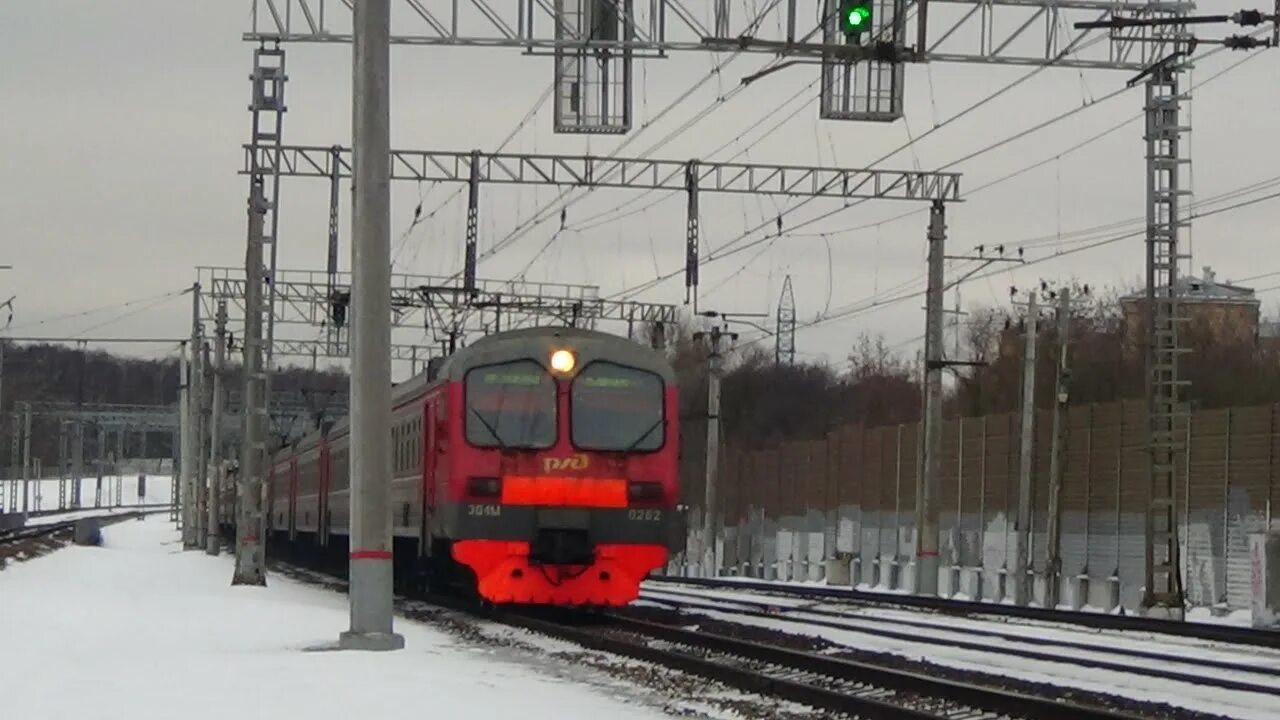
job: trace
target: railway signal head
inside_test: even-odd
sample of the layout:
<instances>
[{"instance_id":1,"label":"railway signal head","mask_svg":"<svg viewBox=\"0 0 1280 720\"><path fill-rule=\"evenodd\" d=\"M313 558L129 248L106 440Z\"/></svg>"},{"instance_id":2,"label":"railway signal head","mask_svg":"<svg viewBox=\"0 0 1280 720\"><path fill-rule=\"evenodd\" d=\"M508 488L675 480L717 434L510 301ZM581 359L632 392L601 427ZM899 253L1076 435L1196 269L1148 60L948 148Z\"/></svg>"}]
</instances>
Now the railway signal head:
<instances>
[{"instance_id":1,"label":"railway signal head","mask_svg":"<svg viewBox=\"0 0 1280 720\"><path fill-rule=\"evenodd\" d=\"M872 22L872 0L841 0L839 21L842 32L851 36L858 36L870 29Z\"/></svg>"}]
</instances>

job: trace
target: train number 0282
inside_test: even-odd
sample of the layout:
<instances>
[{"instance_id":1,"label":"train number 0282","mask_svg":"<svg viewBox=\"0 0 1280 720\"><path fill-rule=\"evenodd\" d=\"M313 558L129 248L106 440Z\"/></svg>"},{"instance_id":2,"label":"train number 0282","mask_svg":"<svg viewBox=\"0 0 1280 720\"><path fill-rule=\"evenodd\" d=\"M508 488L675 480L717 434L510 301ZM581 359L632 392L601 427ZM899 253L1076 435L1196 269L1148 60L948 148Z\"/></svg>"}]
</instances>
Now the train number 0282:
<instances>
[{"instance_id":1,"label":"train number 0282","mask_svg":"<svg viewBox=\"0 0 1280 720\"><path fill-rule=\"evenodd\" d=\"M467 516L490 517L496 517L501 515L501 505L487 505L471 504L467 506Z\"/></svg>"},{"instance_id":2,"label":"train number 0282","mask_svg":"<svg viewBox=\"0 0 1280 720\"><path fill-rule=\"evenodd\" d=\"M657 509L632 509L628 511L628 520L637 521L661 521L662 511Z\"/></svg>"}]
</instances>

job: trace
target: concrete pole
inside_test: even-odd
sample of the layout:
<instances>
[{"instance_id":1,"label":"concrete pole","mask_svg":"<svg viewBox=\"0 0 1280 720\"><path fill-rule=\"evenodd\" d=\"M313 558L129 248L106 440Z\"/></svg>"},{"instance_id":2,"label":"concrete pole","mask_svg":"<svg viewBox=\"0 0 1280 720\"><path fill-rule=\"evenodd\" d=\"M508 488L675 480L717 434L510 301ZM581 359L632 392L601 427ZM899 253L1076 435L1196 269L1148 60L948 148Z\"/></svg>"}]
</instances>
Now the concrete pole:
<instances>
[{"instance_id":1,"label":"concrete pole","mask_svg":"<svg viewBox=\"0 0 1280 720\"><path fill-rule=\"evenodd\" d=\"M924 428L920 470L917 474L917 485L915 515L917 534L915 573L916 594L936 597L938 591L939 557L939 484L942 437L942 398L944 287L945 242L946 238L945 205L942 201L934 201L931 210L928 234L928 273L926 298L925 369L923 422Z\"/></svg>"},{"instance_id":2,"label":"concrete pole","mask_svg":"<svg viewBox=\"0 0 1280 720\"><path fill-rule=\"evenodd\" d=\"M105 459L106 431L104 426L98 424L97 429L96 468L97 466L95 493L95 508L102 507L104 489L103 484L105 473Z\"/></svg>"},{"instance_id":3,"label":"concrete pole","mask_svg":"<svg viewBox=\"0 0 1280 720\"><path fill-rule=\"evenodd\" d=\"M192 418L190 396L189 371L187 355L188 343L184 340L181 344L179 375L179 480L177 484L180 509L180 518L184 549L194 548L195 540L193 530L192 488L195 463L194 459Z\"/></svg>"},{"instance_id":4,"label":"concrete pole","mask_svg":"<svg viewBox=\"0 0 1280 720\"><path fill-rule=\"evenodd\" d=\"M1017 605L1026 605L1028 601L1029 580L1030 530L1033 500L1032 470L1033 466L1034 417L1035 409L1034 401L1036 357L1037 315L1038 311L1035 290L1029 293L1027 314L1025 324L1025 345L1024 354L1018 507L1015 528L1014 600Z\"/></svg>"},{"instance_id":5,"label":"concrete pole","mask_svg":"<svg viewBox=\"0 0 1280 720\"><path fill-rule=\"evenodd\" d=\"M204 531L204 490L206 473L204 448L204 396L203 387L204 365L203 328L200 309L201 285L195 282L192 287L191 358L189 372L189 399L188 409L193 433L192 444L192 469L190 490L192 501L192 526L191 549L203 547Z\"/></svg>"},{"instance_id":6,"label":"concrete pole","mask_svg":"<svg viewBox=\"0 0 1280 720\"><path fill-rule=\"evenodd\" d=\"M115 501L116 506L123 506L123 472L125 449L126 428L123 425L118 427L116 438L115 467L113 468L116 478Z\"/></svg>"},{"instance_id":7,"label":"concrete pole","mask_svg":"<svg viewBox=\"0 0 1280 720\"><path fill-rule=\"evenodd\" d=\"M1068 355L1070 323L1070 290L1065 288L1059 291L1057 315L1058 355L1058 368L1056 381L1050 466L1050 484L1047 532L1047 548L1048 554L1046 607L1056 608L1059 600L1061 568L1061 509L1060 500L1064 468L1063 456L1065 441L1069 375Z\"/></svg>"},{"instance_id":8,"label":"concrete pole","mask_svg":"<svg viewBox=\"0 0 1280 720\"><path fill-rule=\"evenodd\" d=\"M215 323L215 346L210 434L211 436L209 462L210 467L206 549L207 554L216 556L219 552L219 511L222 495L221 485L224 467L222 455L222 444L221 433L223 406L223 382L227 312L225 301L219 301Z\"/></svg>"},{"instance_id":9,"label":"concrete pole","mask_svg":"<svg viewBox=\"0 0 1280 720\"><path fill-rule=\"evenodd\" d=\"M3 387L4 352L4 341L0 339L0 411L4 410L2 397ZM4 504L3 499L4 489L3 485L0 485L0 505L4 505L4 511L12 513L14 508ZM15 438L13 446L17 447L17 442L16 438L19 432L19 427L16 422L16 415L15 417L15 424L12 430ZM10 457L10 466L16 468L19 460L15 457ZM16 484L16 477L9 479Z\"/></svg>"},{"instance_id":10,"label":"concrete pole","mask_svg":"<svg viewBox=\"0 0 1280 720\"><path fill-rule=\"evenodd\" d=\"M211 474L213 467L211 460L211 409L212 391L210 379L212 365L210 343L202 341L201 350L199 408L200 414L198 427L200 431L200 441L197 447L199 458L199 474L197 482L198 509L200 514L198 544L207 548L207 538L210 531L208 520L208 508L212 505L209 491Z\"/></svg>"},{"instance_id":11,"label":"concrete pole","mask_svg":"<svg viewBox=\"0 0 1280 720\"><path fill-rule=\"evenodd\" d=\"M29 515L31 507L30 497L32 493L30 482L32 474L31 451L31 435L32 417L30 403L23 403L24 408L23 431L23 481L24 485L22 509L25 521Z\"/></svg>"},{"instance_id":12,"label":"concrete pole","mask_svg":"<svg viewBox=\"0 0 1280 720\"><path fill-rule=\"evenodd\" d=\"M58 419L58 469L59 483L58 510L66 509L68 488L67 483L68 451L68 433L69 421Z\"/></svg>"},{"instance_id":13,"label":"concrete pole","mask_svg":"<svg viewBox=\"0 0 1280 720\"><path fill-rule=\"evenodd\" d=\"M10 460L6 483L0 486L0 497L7 491L7 499L0 498L3 502L4 512L13 514L18 511L19 502L18 498L21 469L21 415L17 410L18 404L15 403L15 410L11 413L12 423L10 442Z\"/></svg>"},{"instance_id":14,"label":"concrete pole","mask_svg":"<svg viewBox=\"0 0 1280 720\"><path fill-rule=\"evenodd\" d=\"M343 649L391 650L404 648L404 638L393 632L393 573L390 494L391 458L390 263L390 0L363 0L354 6L353 33L353 201L351 365L351 434L350 627L340 635L339 644Z\"/></svg>"},{"instance_id":15,"label":"concrete pole","mask_svg":"<svg viewBox=\"0 0 1280 720\"><path fill-rule=\"evenodd\" d=\"M77 420L72 423L72 445L71 449L72 463L71 506L76 509L82 507L82 479L84 475L84 426L82 421Z\"/></svg>"},{"instance_id":16,"label":"concrete pole","mask_svg":"<svg viewBox=\"0 0 1280 720\"><path fill-rule=\"evenodd\" d=\"M718 468L720 437L720 413L721 377L723 370L723 360L720 349L722 334L720 327L714 327L709 334L710 350L708 357L708 384L705 469L705 488L703 508L703 575L716 578L719 568L717 546L719 540L721 521L718 497Z\"/></svg>"}]
</instances>

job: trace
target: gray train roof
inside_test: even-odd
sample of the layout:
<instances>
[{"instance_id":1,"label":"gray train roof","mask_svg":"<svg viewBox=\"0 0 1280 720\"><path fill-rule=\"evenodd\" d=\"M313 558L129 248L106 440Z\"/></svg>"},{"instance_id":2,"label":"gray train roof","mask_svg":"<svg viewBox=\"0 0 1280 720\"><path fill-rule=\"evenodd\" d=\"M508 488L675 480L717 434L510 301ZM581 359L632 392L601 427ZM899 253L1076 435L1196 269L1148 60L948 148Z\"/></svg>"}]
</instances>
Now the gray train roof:
<instances>
[{"instance_id":1,"label":"gray train roof","mask_svg":"<svg viewBox=\"0 0 1280 720\"><path fill-rule=\"evenodd\" d=\"M644 345L620 336L598 331L566 327L539 327L511 331L485 337L450 356L440 369L438 376L452 380L462 380L466 372L472 368L504 361L521 356L534 360L546 367L552 352L559 349L571 349L577 357L577 368L581 368L594 360L607 360L649 371L659 375L667 383L675 383L675 375L664 355Z\"/></svg>"}]
</instances>

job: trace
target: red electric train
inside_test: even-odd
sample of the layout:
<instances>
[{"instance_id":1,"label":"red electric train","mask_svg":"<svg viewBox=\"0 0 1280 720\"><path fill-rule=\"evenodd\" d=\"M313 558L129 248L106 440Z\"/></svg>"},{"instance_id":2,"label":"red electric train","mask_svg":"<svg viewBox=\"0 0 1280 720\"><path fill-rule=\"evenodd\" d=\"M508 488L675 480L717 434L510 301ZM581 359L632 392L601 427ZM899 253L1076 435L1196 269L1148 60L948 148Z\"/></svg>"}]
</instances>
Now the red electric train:
<instances>
[{"instance_id":1,"label":"red electric train","mask_svg":"<svg viewBox=\"0 0 1280 720\"><path fill-rule=\"evenodd\" d=\"M678 535L678 411L674 373L662 354L625 338L575 328L536 328L492 334L434 364L424 373L396 387L393 393L391 505L397 582L466 586L489 602L567 605L622 605L636 598L643 577L664 565ZM344 560L349 546L349 433L346 419L305 437L272 457L267 489L268 543Z\"/></svg>"}]
</instances>

